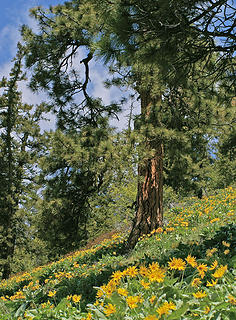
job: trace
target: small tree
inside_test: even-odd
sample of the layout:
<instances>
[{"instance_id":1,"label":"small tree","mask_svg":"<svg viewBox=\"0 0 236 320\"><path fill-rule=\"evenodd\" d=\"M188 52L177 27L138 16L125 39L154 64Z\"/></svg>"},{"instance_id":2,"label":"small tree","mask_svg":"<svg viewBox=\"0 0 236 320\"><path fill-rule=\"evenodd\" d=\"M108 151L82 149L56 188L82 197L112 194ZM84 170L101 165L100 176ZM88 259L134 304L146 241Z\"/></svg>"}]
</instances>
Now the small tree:
<instances>
[{"instance_id":1,"label":"small tree","mask_svg":"<svg viewBox=\"0 0 236 320\"><path fill-rule=\"evenodd\" d=\"M97 121L97 126L93 127L85 125L76 130L68 131L65 133L58 129L54 132L50 132L47 136L45 142L45 153L40 159L40 183L42 187L41 197L38 201L37 207L40 218L39 225L40 237L46 242L50 258L54 258L59 255L67 253L85 244L88 238L87 224L91 214L89 203L89 199L96 194L100 194L106 187L112 173L113 162L112 157L112 135L105 119L102 118Z\"/></svg>"}]
</instances>

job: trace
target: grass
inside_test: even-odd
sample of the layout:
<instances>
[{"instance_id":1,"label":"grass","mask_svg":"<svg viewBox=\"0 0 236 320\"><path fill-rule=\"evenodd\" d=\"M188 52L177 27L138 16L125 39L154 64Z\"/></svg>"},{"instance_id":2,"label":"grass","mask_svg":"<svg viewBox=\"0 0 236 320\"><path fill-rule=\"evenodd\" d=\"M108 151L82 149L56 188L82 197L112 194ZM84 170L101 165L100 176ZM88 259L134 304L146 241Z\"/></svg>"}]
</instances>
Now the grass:
<instances>
[{"instance_id":1,"label":"grass","mask_svg":"<svg viewBox=\"0 0 236 320\"><path fill-rule=\"evenodd\" d=\"M170 210L166 215L168 224L141 238L132 252L124 253L125 235L117 234L88 249L78 251L56 262L13 277L0 283L0 320L45 319L87 319L143 319L147 320L166 319L236 319L235 309L236 301L235 289L236 241L235 211L236 205L236 190L230 187L213 196L200 201L193 198L190 206Z\"/></svg>"}]
</instances>

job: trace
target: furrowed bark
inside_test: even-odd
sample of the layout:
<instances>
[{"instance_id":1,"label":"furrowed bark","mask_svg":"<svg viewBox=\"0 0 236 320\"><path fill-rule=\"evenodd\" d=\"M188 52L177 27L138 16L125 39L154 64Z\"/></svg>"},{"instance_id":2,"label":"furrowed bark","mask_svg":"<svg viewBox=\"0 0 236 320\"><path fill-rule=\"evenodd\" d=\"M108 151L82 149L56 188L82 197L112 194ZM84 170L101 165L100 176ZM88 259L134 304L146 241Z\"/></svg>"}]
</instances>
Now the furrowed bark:
<instances>
[{"instance_id":1,"label":"furrowed bark","mask_svg":"<svg viewBox=\"0 0 236 320\"><path fill-rule=\"evenodd\" d=\"M131 232L127 242L127 247L132 250L141 235L150 233L153 230L163 225L163 160L164 154L163 145L159 137L155 137L151 139L147 139L146 145L147 151L155 150L153 156L143 160L139 165L138 172L139 178L137 196L137 209ZM142 114L146 119L150 118L150 112L153 104L149 94L147 93L141 95L141 110ZM159 125L157 120L155 125ZM161 102L161 96L158 101Z\"/></svg>"}]
</instances>

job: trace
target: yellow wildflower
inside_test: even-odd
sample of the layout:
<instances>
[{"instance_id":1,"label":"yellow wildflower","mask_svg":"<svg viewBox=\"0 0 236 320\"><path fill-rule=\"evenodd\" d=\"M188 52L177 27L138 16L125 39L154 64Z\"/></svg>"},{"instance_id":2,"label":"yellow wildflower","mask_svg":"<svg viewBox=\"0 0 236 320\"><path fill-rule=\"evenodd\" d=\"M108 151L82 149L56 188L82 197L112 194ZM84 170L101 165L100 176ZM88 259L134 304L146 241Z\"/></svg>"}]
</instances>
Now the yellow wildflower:
<instances>
[{"instance_id":1,"label":"yellow wildflower","mask_svg":"<svg viewBox=\"0 0 236 320\"><path fill-rule=\"evenodd\" d=\"M206 264L200 264L197 266L197 270L200 272L206 272L208 268Z\"/></svg>"},{"instance_id":2,"label":"yellow wildflower","mask_svg":"<svg viewBox=\"0 0 236 320\"><path fill-rule=\"evenodd\" d=\"M123 273L121 271L117 271L113 273L112 276L112 277L114 280L115 281L119 282L122 278L123 277Z\"/></svg>"},{"instance_id":3,"label":"yellow wildflower","mask_svg":"<svg viewBox=\"0 0 236 320\"><path fill-rule=\"evenodd\" d=\"M181 270L185 270L186 266L186 263L180 258L172 258L174 259L170 259L172 260L168 262L169 266L169 269L174 270L172 269Z\"/></svg>"},{"instance_id":4,"label":"yellow wildflower","mask_svg":"<svg viewBox=\"0 0 236 320\"><path fill-rule=\"evenodd\" d=\"M197 267L197 269L202 279L204 277L205 273L206 272L208 268L206 264L199 264Z\"/></svg>"},{"instance_id":5,"label":"yellow wildflower","mask_svg":"<svg viewBox=\"0 0 236 320\"><path fill-rule=\"evenodd\" d=\"M123 296L128 296L128 291L126 289L122 288L118 288L117 292L119 292L117 293Z\"/></svg>"},{"instance_id":6,"label":"yellow wildflower","mask_svg":"<svg viewBox=\"0 0 236 320\"><path fill-rule=\"evenodd\" d=\"M96 306L98 306L100 303L99 299L98 301L97 299L94 304Z\"/></svg>"},{"instance_id":7,"label":"yellow wildflower","mask_svg":"<svg viewBox=\"0 0 236 320\"><path fill-rule=\"evenodd\" d=\"M235 298L231 295L229 295L228 298L228 302L234 305L236 305L236 298Z\"/></svg>"},{"instance_id":8,"label":"yellow wildflower","mask_svg":"<svg viewBox=\"0 0 236 320\"><path fill-rule=\"evenodd\" d=\"M213 277L218 278L224 277L223 276L227 270L227 265L223 266L222 265L214 272Z\"/></svg>"},{"instance_id":9,"label":"yellow wildflower","mask_svg":"<svg viewBox=\"0 0 236 320\"><path fill-rule=\"evenodd\" d=\"M128 296L126 300L129 307L132 309L136 308L138 306L137 303L142 301L139 296Z\"/></svg>"},{"instance_id":10,"label":"yellow wildflower","mask_svg":"<svg viewBox=\"0 0 236 320\"><path fill-rule=\"evenodd\" d=\"M90 313L88 313L86 319L84 320L91 320L92 318L92 314Z\"/></svg>"},{"instance_id":11,"label":"yellow wildflower","mask_svg":"<svg viewBox=\"0 0 236 320\"><path fill-rule=\"evenodd\" d=\"M227 247L230 247L230 243L225 242L227 241L222 241L222 244Z\"/></svg>"},{"instance_id":12,"label":"yellow wildflower","mask_svg":"<svg viewBox=\"0 0 236 320\"><path fill-rule=\"evenodd\" d=\"M103 290L108 297L112 295L111 294L115 291L115 284L111 281L106 285L102 286L101 289L103 289Z\"/></svg>"},{"instance_id":13,"label":"yellow wildflower","mask_svg":"<svg viewBox=\"0 0 236 320\"><path fill-rule=\"evenodd\" d=\"M104 294L104 292L100 289L99 289L96 295L97 298L101 298Z\"/></svg>"},{"instance_id":14,"label":"yellow wildflower","mask_svg":"<svg viewBox=\"0 0 236 320\"><path fill-rule=\"evenodd\" d=\"M167 315L168 314L170 310L175 310L176 308L176 307L172 302L168 303L169 302L163 302L165 303L156 310L160 317L165 314Z\"/></svg>"},{"instance_id":15,"label":"yellow wildflower","mask_svg":"<svg viewBox=\"0 0 236 320\"><path fill-rule=\"evenodd\" d=\"M149 300L151 304L153 304L156 298L155 294L154 296L153 294L152 296Z\"/></svg>"},{"instance_id":16,"label":"yellow wildflower","mask_svg":"<svg viewBox=\"0 0 236 320\"><path fill-rule=\"evenodd\" d=\"M210 312L210 307L208 306L206 306L204 310L204 313L207 314Z\"/></svg>"},{"instance_id":17,"label":"yellow wildflower","mask_svg":"<svg viewBox=\"0 0 236 320\"><path fill-rule=\"evenodd\" d=\"M138 272L137 268L134 266L132 267L127 268L124 272L124 274L131 277L136 277L138 273Z\"/></svg>"},{"instance_id":18,"label":"yellow wildflower","mask_svg":"<svg viewBox=\"0 0 236 320\"><path fill-rule=\"evenodd\" d=\"M52 291L49 291L48 296L51 297L55 296L56 292L56 290Z\"/></svg>"},{"instance_id":19,"label":"yellow wildflower","mask_svg":"<svg viewBox=\"0 0 236 320\"><path fill-rule=\"evenodd\" d=\"M198 299L201 298L208 296L207 295L205 291L201 290L202 291L199 291L195 293L193 293L193 296Z\"/></svg>"},{"instance_id":20,"label":"yellow wildflower","mask_svg":"<svg viewBox=\"0 0 236 320\"><path fill-rule=\"evenodd\" d=\"M25 299L26 298L23 293L22 291L17 291L15 295L14 295L9 298L11 301L19 299ZM7 295L6 297L8 297Z\"/></svg>"},{"instance_id":21,"label":"yellow wildflower","mask_svg":"<svg viewBox=\"0 0 236 320\"><path fill-rule=\"evenodd\" d=\"M165 273L163 269L159 268L155 270L149 272L148 277L149 281L152 282L159 282L159 283L164 281Z\"/></svg>"},{"instance_id":22,"label":"yellow wildflower","mask_svg":"<svg viewBox=\"0 0 236 320\"><path fill-rule=\"evenodd\" d=\"M159 266L158 262L153 262L153 263L149 265L149 271L151 271L151 272L159 270L160 266Z\"/></svg>"},{"instance_id":23,"label":"yellow wildflower","mask_svg":"<svg viewBox=\"0 0 236 320\"><path fill-rule=\"evenodd\" d=\"M197 287L201 284L202 280L201 282L200 278L197 278L193 279L193 280L191 284L192 286Z\"/></svg>"},{"instance_id":24,"label":"yellow wildflower","mask_svg":"<svg viewBox=\"0 0 236 320\"><path fill-rule=\"evenodd\" d=\"M209 270L214 270L218 265L218 264L217 260L215 260L210 267Z\"/></svg>"},{"instance_id":25,"label":"yellow wildflower","mask_svg":"<svg viewBox=\"0 0 236 320\"><path fill-rule=\"evenodd\" d=\"M172 227L167 227L166 230L168 232L174 231L174 228Z\"/></svg>"},{"instance_id":26,"label":"yellow wildflower","mask_svg":"<svg viewBox=\"0 0 236 320\"><path fill-rule=\"evenodd\" d=\"M145 266L140 266L139 270L139 274L143 276L147 276L149 272L147 267Z\"/></svg>"},{"instance_id":27,"label":"yellow wildflower","mask_svg":"<svg viewBox=\"0 0 236 320\"><path fill-rule=\"evenodd\" d=\"M104 309L104 313L108 316L116 312L116 308L115 305L114 305L110 303L107 303L109 304L105 306Z\"/></svg>"},{"instance_id":28,"label":"yellow wildflower","mask_svg":"<svg viewBox=\"0 0 236 320\"><path fill-rule=\"evenodd\" d=\"M189 254L185 260L187 261L188 265L189 263L192 267L196 267L197 265L196 258L190 255Z\"/></svg>"},{"instance_id":29,"label":"yellow wildflower","mask_svg":"<svg viewBox=\"0 0 236 320\"><path fill-rule=\"evenodd\" d=\"M211 249L207 249L206 253L207 257L211 257L214 253L218 251L218 249L217 248L213 248Z\"/></svg>"},{"instance_id":30,"label":"yellow wildflower","mask_svg":"<svg viewBox=\"0 0 236 320\"><path fill-rule=\"evenodd\" d=\"M72 299L74 303L78 303L81 299L81 295L76 295L76 294L72 296Z\"/></svg>"},{"instance_id":31,"label":"yellow wildflower","mask_svg":"<svg viewBox=\"0 0 236 320\"><path fill-rule=\"evenodd\" d=\"M81 320L91 320L92 318L92 313L90 312L88 313L86 318L81 318Z\"/></svg>"},{"instance_id":32,"label":"yellow wildflower","mask_svg":"<svg viewBox=\"0 0 236 320\"><path fill-rule=\"evenodd\" d=\"M231 250L228 249L224 250L224 254L227 255L230 251Z\"/></svg>"},{"instance_id":33,"label":"yellow wildflower","mask_svg":"<svg viewBox=\"0 0 236 320\"><path fill-rule=\"evenodd\" d=\"M212 287L216 285L217 283L217 279L214 281L213 279L210 283L208 280L206 286L208 287Z\"/></svg>"},{"instance_id":34,"label":"yellow wildflower","mask_svg":"<svg viewBox=\"0 0 236 320\"><path fill-rule=\"evenodd\" d=\"M142 286L146 289L149 289L150 285L150 283L148 282L143 281L145 280L141 280L140 282Z\"/></svg>"},{"instance_id":35,"label":"yellow wildflower","mask_svg":"<svg viewBox=\"0 0 236 320\"><path fill-rule=\"evenodd\" d=\"M1 296L1 298L3 301L7 301L7 299L3 296Z\"/></svg>"},{"instance_id":36,"label":"yellow wildflower","mask_svg":"<svg viewBox=\"0 0 236 320\"><path fill-rule=\"evenodd\" d=\"M145 316L144 320L158 320L158 318L154 315L150 315L146 317Z\"/></svg>"}]
</instances>

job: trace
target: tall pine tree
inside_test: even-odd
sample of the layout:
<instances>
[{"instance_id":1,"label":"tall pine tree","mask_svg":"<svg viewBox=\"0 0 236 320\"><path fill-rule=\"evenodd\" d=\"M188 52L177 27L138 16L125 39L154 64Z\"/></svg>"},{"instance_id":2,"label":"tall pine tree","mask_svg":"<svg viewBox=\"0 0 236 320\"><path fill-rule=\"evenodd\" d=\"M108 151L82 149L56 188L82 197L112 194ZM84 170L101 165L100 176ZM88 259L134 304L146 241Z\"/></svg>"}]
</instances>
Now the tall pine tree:
<instances>
[{"instance_id":1,"label":"tall pine tree","mask_svg":"<svg viewBox=\"0 0 236 320\"><path fill-rule=\"evenodd\" d=\"M196 79L201 73L196 62L208 58L211 62L212 53L219 51L226 52L228 58L219 61L227 62L228 78L232 80L232 48L234 48L234 38L231 28L225 33L223 29L219 30L214 19L217 15L217 8L222 5L227 5L227 1L218 1L216 6L209 2L207 7L204 0L198 4L192 0L187 6L185 1L175 4L171 1L145 1L137 0L91 1L72 1L53 7L49 11L45 11L41 8L33 9L32 13L39 23L40 30L38 34L34 34L29 28L23 27L23 35L28 49L27 60L28 67L33 67L33 76L31 82L31 87L36 90L41 87L47 90L56 102L55 108L60 107L60 111L67 106L73 106L72 100L75 94L79 92L84 93L84 102L77 106L77 110L90 114L91 120L95 114L106 111L111 115L113 106L97 106L87 93L87 87L89 79L89 63L93 57L99 58L113 70L123 75L118 79L114 79L115 83L129 86L138 93L141 103L141 123L142 143L141 147L145 152L140 160L136 218L128 241L129 247L133 247L142 233L146 233L163 224L163 166L165 131L171 129L165 123L165 110L163 100L164 95L170 91L173 97L177 88L177 95L189 87L188 78ZM201 116L205 117L206 113L202 111L196 92L194 102L186 105L179 114L183 128L185 120L192 120L192 125L196 130L202 123ZM220 31L222 37L226 37L230 43L230 49L224 42L222 46L213 45L214 36L208 28L211 23L216 37ZM80 61L85 70L85 79L81 81L81 73L78 67L74 62L76 55L82 49L86 54L85 58ZM191 111L198 106L198 111L189 116L188 108L192 103ZM215 75L214 64L210 62L209 66ZM202 67L203 73L210 70ZM201 21L207 29L201 28ZM174 135L176 128L171 128ZM198 87L199 92L205 89ZM224 19L229 19L227 14Z\"/></svg>"},{"instance_id":2,"label":"tall pine tree","mask_svg":"<svg viewBox=\"0 0 236 320\"><path fill-rule=\"evenodd\" d=\"M26 217L22 217L19 209L23 208L27 195L27 189L32 187L33 180L31 180L34 175L35 165L34 161L38 148L35 139L40 133L39 122L44 106L40 104L34 111L32 105L22 103L21 94L18 90L18 83L26 79L22 71L22 62L24 51L19 44L19 49L14 61L14 65L10 73L9 79L3 78L0 83L0 87L4 90L0 97L0 146L1 150L0 159L0 220L0 271L3 279L8 278L11 272L11 262L13 257L17 239L27 220Z\"/></svg>"}]
</instances>

